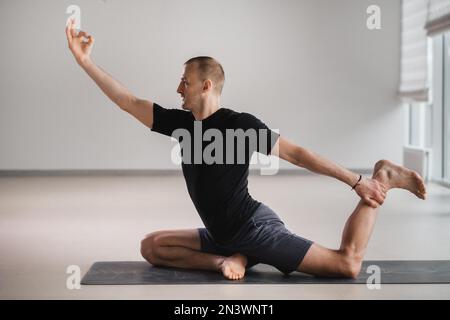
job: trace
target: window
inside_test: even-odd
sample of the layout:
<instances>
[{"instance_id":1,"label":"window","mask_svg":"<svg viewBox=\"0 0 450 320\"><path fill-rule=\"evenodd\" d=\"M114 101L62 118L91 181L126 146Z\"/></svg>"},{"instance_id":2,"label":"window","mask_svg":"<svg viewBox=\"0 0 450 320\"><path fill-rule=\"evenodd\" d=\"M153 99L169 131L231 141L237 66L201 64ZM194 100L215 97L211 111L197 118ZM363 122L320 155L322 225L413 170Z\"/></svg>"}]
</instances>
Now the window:
<instances>
[{"instance_id":1,"label":"window","mask_svg":"<svg viewBox=\"0 0 450 320\"><path fill-rule=\"evenodd\" d=\"M405 105L406 131L405 146L415 148L431 150L432 159L429 175L433 180L450 186L450 31L445 34L437 35L431 38L430 48L432 49L429 55L433 58L429 61L430 78L430 102L410 102Z\"/></svg>"},{"instance_id":2,"label":"window","mask_svg":"<svg viewBox=\"0 0 450 320\"><path fill-rule=\"evenodd\" d=\"M409 123L408 128L409 128L407 145L415 147L423 148L428 146L427 139L428 138L427 129L430 127L427 120L429 119L430 107L428 103L417 102L415 103L410 103L407 105L408 115L408 119Z\"/></svg>"},{"instance_id":3,"label":"window","mask_svg":"<svg viewBox=\"0 0 450 320\"><path fill-rule=\"evenodd\" d=\"M443 37L443 50L442 52L443 60L442 93L442 100L443 110L442 114L443 122L443 128L442 132L443 138L443 156L442 160L443 164L442 168L444 181L450 183L450 32L447 32Z\"/></svg>"},{"instance_id":4,"label":"window","mask_svg":"<svg viewBox=\"0 0 450 320\"><path fill-rule=\"evenodd\" d=\"M422 170L423 174L437 182L450 186L450 26L450 0L402 0L401 67L399 94L406 101L405 106L405 130L404 165L414 166Z\"/></svg>"}]
</instances>

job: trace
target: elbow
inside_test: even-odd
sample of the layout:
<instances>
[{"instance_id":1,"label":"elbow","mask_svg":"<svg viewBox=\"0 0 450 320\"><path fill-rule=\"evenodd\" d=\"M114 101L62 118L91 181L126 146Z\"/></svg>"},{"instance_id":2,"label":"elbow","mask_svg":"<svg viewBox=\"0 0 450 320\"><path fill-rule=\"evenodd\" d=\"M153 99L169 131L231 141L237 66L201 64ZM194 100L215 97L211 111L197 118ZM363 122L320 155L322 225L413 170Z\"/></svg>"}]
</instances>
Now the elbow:
<instances>
[{"instance_id":1,"label":"elbow","mask_svg":"<svg viewBox=\"0 0 450 320\"><path fill-rule=\"evenodd\" d=\"M124 97L119 97L115 99L115 102L121 109L125 111L129 111L133 105L134 105L138 102L138 98L137 98L133 96L126 96Z\"/></svg>"}]
</instances>

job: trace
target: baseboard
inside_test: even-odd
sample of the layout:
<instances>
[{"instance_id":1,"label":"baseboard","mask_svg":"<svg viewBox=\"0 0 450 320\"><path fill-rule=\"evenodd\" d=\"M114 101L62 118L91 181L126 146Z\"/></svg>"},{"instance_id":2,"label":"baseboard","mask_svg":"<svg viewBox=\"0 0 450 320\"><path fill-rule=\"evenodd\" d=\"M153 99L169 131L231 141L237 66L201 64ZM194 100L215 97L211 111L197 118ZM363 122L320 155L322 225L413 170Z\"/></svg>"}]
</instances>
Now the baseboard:
<instances>
[{"instance_id":1,"label":"baseboard","mask_svg":"<svg viewBox=\"0 0 450 320\"><path fill-rule=\"evenodd\" d=\"M143 169L136 170L132 169L128 170L121 170L109 169L101 170L95 169L93 170L0 170L0 177L37 177L60 176L182 176L182 171L178 169ZM294 175L313 175L314 173L304 169L279 169L275 175L279 176ZM353 172L366 175L372 173L372 169L348 169ZM249 175L261 175L261 171L258 169L249 169Z\"/></svg>"}]
</instances>

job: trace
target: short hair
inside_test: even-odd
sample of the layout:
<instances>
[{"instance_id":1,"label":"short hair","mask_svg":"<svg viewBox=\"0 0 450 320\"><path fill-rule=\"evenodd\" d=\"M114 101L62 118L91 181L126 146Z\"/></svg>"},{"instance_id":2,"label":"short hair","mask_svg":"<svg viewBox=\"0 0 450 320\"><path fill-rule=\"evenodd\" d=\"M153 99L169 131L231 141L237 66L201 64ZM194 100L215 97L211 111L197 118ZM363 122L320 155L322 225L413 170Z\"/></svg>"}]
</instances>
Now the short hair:
<instances>
[{"instance_id":1,"label":"short hair","mask_svg":"<svg viewBox=\"0 0 450 320\"><path fill-rule=\"evenodd\" d=\"M222 92L225 81L225 76L223 68L221 64L215 59L211 57L205 56L199 56L190 59L183 64L188 65L196 63L197 68L199 76L202 82L207 79L212 80L215 85L216 92L220 95Z\"/></svg>"}]
</instances>

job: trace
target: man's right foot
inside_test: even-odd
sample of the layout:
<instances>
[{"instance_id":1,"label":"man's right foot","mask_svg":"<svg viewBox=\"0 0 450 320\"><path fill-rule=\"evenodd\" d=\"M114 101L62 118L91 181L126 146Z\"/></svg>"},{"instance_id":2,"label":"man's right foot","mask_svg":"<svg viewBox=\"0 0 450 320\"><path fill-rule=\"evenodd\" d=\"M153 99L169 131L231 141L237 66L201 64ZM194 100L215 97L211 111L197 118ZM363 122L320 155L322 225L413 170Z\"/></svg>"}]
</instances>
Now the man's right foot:
<instances>
[{"instance_id":1,"label":"man's right foot","mask_svg":"<svg viewBox=\"0 0 450 320\"><path fill-rule=\"evenodd\" d=\"M374 169L373 178L379 182L385 185L388 189L395 188L401 188L407 190L411 192L421 199L425 200L426 196L426 188L422 178L417 172L395 164L388 160L381 160L376 163Z\"/></svg>"},{"instance_id":2,"label":"man's right foot","mask_svg":"<svg viewBox=\"0 0 450 320\"><path fill-rule=\"evenodd\" d=\"M245 274L245 268L247 264L247 258L241 254L237 253L230 256L224 258L219 267L223 274L227 279L234 280L238 280L243 278Z\"/></svg>"}]
</instances>

